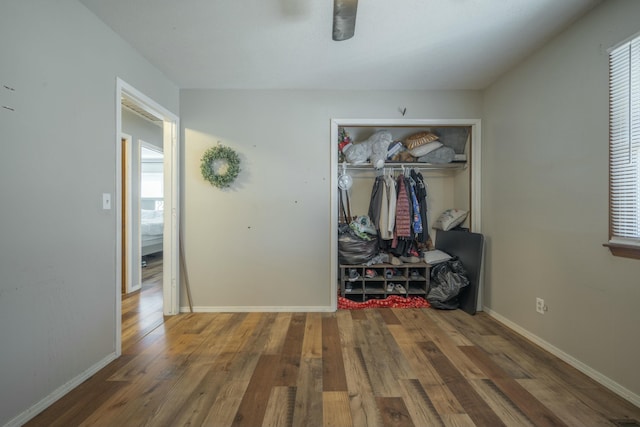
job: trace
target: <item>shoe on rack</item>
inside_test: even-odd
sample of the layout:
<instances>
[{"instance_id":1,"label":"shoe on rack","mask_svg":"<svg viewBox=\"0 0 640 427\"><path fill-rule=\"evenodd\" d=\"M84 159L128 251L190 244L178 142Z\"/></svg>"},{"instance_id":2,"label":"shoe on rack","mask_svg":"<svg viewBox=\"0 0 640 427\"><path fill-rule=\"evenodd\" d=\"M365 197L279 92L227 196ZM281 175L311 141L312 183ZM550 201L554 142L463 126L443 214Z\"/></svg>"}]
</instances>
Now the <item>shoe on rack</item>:
<instances>
[{"instance_id":1,"label":"shoe on rack","mask_svg":"<svg viewBox=\"0 0 640 427\"><path fill-rule=\"evenodd\" d=\"M349 275L348 280L351 281L355 281L359 279L360 277L359 273L358 273L357 269L349 269Z\"/></svg>"},{"instance_id":2,"label":"shoe on rack","mask_svg":"<svg viewBox=\"0 0 640 427\"><path fill-rule=\"evenodd\" d=\"M405 293L406 291L404 287L400 284L395 284L395 291L401 293Z\"/></svg>"},{"instance_id":3,"label":"shoe on rack","mask_svg":"<svg viewBox=\"0 0 640 427\"><path fill-rule=\"evenodd\" d=\"M395 286L397 286L392 283L388 283L386 287L386 292L389 293L394 292Z\"/></svg>"},{"instance_id":4,"label":"shoe on rack","mask_svg":"<svg viewBox=\"0 0 640 427\"><path fill-rule=\"evenodd\" d=\"M399 274L397 269L393 268L389 268L385 269L385 277L388 279L390 279Z\"/></svg>"},{"instance_id":5,"label":"shoe on rack","mask_svg":"<svg viewBox=\"0 0 640 427\"><path fill-rule=\"evenodd\" d=\"M420 273L416 270L412 270L410 273L410 278L413 280L419 280L420 278Z\"/></svg>"},{"instance_id":6,"label":"shoe on rack","mask_svg":"<svg viewBox=\"0 0 640 427\"><path fill-rule=\"evenodd\" d=\"M378 274L375 270L371 269L367 269L366 271L365 269L365 278L373 278L377 276L378 276Z\"/></svg>"}]
</instances>

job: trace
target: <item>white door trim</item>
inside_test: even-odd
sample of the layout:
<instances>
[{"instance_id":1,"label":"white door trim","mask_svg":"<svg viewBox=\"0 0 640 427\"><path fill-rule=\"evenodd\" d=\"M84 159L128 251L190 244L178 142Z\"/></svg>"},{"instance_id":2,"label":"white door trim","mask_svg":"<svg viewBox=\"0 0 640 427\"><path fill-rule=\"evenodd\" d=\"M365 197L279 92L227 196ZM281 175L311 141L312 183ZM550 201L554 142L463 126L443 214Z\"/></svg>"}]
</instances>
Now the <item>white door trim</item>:
<instances>
[{"instance_id":1,"label":"white door trim","mask_svg":"<svg viewBox=\"0 0 640 427\"><path fill-rule=\"evenodd\" d=\"M122 96L126 95L147 112L163 120L163 136L164 168L166 172L164 177L165 191L165 206L163 256L163 314L172 315L179 313L179 168L179 117L174 114L121 79L117 77L116 86L116 188L117 194L114 199L120 203L118 198L122 193L121 155L122 121L121 104ZM121 230L122 220L121 210L116 208L116 311L115 315L116 327L115 347L117 356L121 354L122 326L121 282L122 236Z\"/></svg>"},{"instance_id":2,"label":"white door trim","mask_svg":"<svg viewBox=\"0 0 640 427\"><path fill-rule=\"evenodd\" d=\"M125 139L126 161L124 166L126 170L125 176L126 180L120 188L120 194L122 194L122 190L126 185L126 196L131 201L133 188L132 183L132 153L134 145L132 135L121 132L121 139ZM135 227L133 227L134 216L132 203L128 203L126 207L125 218L127 241L125 247L127 252L124 259L129 260L136 254L133 252L134 246ZM134 266L131 264L127 270L125 288L127 293L134 291L140 288L140 283L134 283ZM123 199L120 197L119 201Z\"/></svg>"},{"instance_id":3,"label":"white door trim","mask_svg":"<svg viewBox=\"0 0 640 427\"><path fill-rule=\"evenodd\" d=\"M331 306L333 310L337 310L338 278L338 187L337 183L338 175L338 128L342 126L368 126L383 127L402 126L406 127L441 126L471 126L471 145L470 149L471 169L471 181L470 185L471 197L471 221L472 227L471 231L481 233L481 227L481 138L481 119L475 119L353 119L331 119L330 158L331 165L330 172L331 197L330 206L331 210L330 217L330 251L331 289ZM478 306L481 307L481 301L479 297Z\"/></svg>"}]
</instances>

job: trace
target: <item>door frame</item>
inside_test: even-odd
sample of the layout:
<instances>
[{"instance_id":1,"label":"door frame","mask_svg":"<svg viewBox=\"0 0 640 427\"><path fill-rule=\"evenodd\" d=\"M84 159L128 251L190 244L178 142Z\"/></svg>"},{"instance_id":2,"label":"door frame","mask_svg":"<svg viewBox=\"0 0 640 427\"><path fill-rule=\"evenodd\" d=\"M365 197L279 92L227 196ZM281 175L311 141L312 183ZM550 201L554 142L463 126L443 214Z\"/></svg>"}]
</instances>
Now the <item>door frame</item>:
<instances>
[{"instance_id":1,"label":"door frame","mask_svg":"<svg viewBox=\"0 0 640 427\"><path fill-rule=\"evenodd\" d=\"M164 184L165 207L164 214L163 265L163 315L174 315L179 313L179 172L179 117L171 112L118 77L116 83L116 186L117 196L114 200L120 200L123 190L121 157L122 153L122 99L125 95L145 111L163 120ZM122 218L121 209L116 209L116 311L115 315L116 329L116 355L121 355L122 327L122 293L121 288L122 266Z\"/></svg>"},{"instance_id":2,"label":"door frame","mask_svg":"<svg viewBox=\"0 0 640 427\"><path fill-rule=\"evenodd\" d=\"M122 272L121 276L124 282L121 287L122 291L127 293L137 290L133 281L133 269L130 260L132 256L133 240L133 216L132 211L133 207L131 202L132 194L132 181L131 177L132 171L132 158L133 136L121 131L122 151L121 156L123 169L120 175L123 180L120 190L120 200L122 204L120 209L122 216L120 229L123 234L121 238L126 239L126 243L121 241L122 252L120 257Z\"/></svg>"}]
</instances>

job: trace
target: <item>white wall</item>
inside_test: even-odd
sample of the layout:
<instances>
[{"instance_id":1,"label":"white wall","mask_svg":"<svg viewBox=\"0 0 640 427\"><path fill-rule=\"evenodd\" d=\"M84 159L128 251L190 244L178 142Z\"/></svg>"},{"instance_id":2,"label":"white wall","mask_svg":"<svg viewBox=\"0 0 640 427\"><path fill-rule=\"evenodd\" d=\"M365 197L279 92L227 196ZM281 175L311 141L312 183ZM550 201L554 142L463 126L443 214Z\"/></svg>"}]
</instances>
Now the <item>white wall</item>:
<instances>
[{"instance_id":1,"label":"white wall","mask_svg":"<svg viewBox=\"0 0 640 427\"><path fill-rule=\"evenodd\" d=\"M448 92L266 91L225 91L181 90L181 119L184 135L184 193L185 254L195 308L201 310L224 309L328 309L331 300L330 245L330 154L330 119L335 118L370 118L393 119L402 118L398 108L407 108L406 118L478 118L481 113L481 96L479 92L452 91ZM204 152L218 142L236 149L242 159L242 170L234 186L227 190L216 189L201 177L200 160ZM183 294L181 306L186 307L186 298Z\"/></svg>"},{"instance_id":2,"label":"white wall","mask_svg":"<svg viewBox=\"0 0 640 427\"><path fill-rule=\"evenodd\" d=\"M489 309L609 379L622 392L640 395L640 334L637 329L640 324L640 261L613 257L603 245L608 238L608 129L607 48L639 31L640 2L611 0L602 4L523 63L502 77L486 91L483 128L483 229L488 241L484 302ZM535 313L535 297L544 297L549 311L543 315Z\"/></svg>"},{"instance_id":3,"label":"white wall","mask_svg":"<svg viewBox=\"0 0 640 427\"><path fill-rule=\"evenodd\" d=\"M0 193L3 202L0 217L0 380L0 425L7 423L89 369L112 356L115 350L116 278L115 244L116 238L116 77L120 77L168 109L177 112L179 92L176 87L126 44L76 0L4 0L0 14L0 83L15 88L15 93L0 88L0 104L12 106L16 111L0 110L1 147L0 164ZM102 193L114 194L114 210L102 211Z\"/></svg>"}]
</instances>

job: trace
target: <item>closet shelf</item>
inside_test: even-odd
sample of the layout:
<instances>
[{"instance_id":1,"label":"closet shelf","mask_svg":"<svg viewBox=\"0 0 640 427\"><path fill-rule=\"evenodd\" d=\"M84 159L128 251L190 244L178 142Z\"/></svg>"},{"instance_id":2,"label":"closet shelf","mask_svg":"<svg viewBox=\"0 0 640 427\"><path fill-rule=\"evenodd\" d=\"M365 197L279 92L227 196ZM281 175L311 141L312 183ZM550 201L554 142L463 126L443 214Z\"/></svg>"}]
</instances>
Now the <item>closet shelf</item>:
<instances>
[{"instance_id":1,"label":"closet shelf","mask_svg":"<svg viewBox=\"0 0 640 427\"><path fill-rule=\"evenodd\" d=\"M438 164L414 162L401 163L399 162L386 162L384 168L387 169L402 169L400 168L411 169L436 170L464 170L467 166L467 162L455 162L443 164ZM353 164L345 162L340 162L339 167L345 167L348 169L369 169L373 170L371 163Z\"/></svg>"}]
</instances>

